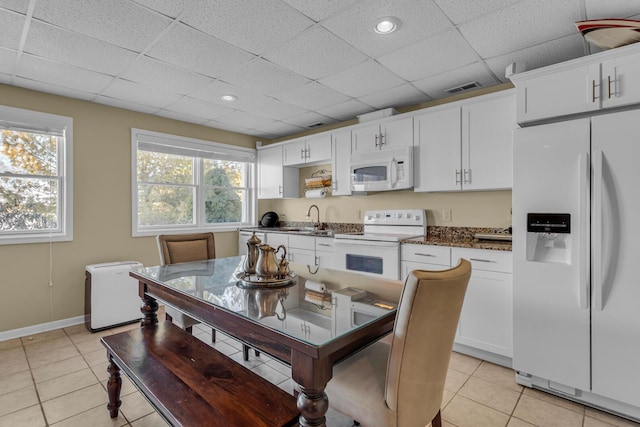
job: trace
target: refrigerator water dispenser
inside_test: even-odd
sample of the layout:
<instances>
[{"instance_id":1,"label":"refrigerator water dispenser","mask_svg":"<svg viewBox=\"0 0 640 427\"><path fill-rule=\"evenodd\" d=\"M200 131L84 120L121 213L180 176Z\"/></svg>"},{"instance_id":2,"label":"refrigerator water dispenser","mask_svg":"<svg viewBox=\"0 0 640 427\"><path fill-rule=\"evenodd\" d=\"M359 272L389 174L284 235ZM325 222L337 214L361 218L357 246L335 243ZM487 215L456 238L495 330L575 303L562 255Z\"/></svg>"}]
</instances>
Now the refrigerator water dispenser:
<instances>
[{"instance_id":1,"label":"refrigerator water dispenser","mask_svg":"<svg viewBox=\"0 0 640 427\"><path fill-rule=\"evenodd\" d=\"M571 256L571 243L570 214L548 213L527 213L527 259L528 261L570 264Z\"/></svg>"}]
</instances>

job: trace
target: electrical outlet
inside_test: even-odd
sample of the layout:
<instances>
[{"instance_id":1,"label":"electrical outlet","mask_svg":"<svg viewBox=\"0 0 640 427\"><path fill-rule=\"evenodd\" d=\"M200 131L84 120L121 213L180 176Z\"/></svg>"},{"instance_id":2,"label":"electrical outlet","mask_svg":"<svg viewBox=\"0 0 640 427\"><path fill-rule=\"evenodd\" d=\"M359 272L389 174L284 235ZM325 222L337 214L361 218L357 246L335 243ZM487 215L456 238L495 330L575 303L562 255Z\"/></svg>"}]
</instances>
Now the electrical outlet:
<instances>
[{"instance_id":1,"label":"electrical outlet","mask_svg":"<svg viewBox=\"0 0 640 427\"><path fill-rule=\"evenodd\" d=\"M443 222L452 222L452 209L446 208L442 211Z\"/></svg>"}]
</instances>

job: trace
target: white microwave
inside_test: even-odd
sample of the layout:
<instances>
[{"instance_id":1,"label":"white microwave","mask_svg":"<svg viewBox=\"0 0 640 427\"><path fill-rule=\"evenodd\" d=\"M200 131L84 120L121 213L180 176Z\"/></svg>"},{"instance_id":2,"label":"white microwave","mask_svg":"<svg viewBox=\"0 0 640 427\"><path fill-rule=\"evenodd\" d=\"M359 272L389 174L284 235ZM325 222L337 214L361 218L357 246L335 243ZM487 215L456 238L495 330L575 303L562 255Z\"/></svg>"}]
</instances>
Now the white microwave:
<instances>
[{"instance_id":1,"label":"white microwave","mask_svg":"<svg viewBox=\"0 0 640 427\"><path fill-rule=\"evenodd\" d=\"M351 157L350 170L352 191L357 192L382 191L408 189L413 187L413 147L400 147L374 151L359 153L353 153Z\"/></svg>"}]
</instances>

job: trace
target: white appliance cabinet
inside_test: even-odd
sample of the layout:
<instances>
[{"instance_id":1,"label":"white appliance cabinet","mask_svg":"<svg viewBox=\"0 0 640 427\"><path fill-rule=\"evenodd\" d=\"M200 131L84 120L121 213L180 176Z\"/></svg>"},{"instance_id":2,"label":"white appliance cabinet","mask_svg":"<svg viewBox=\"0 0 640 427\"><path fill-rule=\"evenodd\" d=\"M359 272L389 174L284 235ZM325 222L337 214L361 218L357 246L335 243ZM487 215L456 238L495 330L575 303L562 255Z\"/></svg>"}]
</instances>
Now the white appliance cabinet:
<instances>
[{"instance_id":1,"label":"white appliance cabinet","mask_svg":"<svg viewBox=\"0 0 640 427\"><path fill-rule=\"evenodd\" d=\"M283 145L272 146L258 149L258 178L257 183L259 199L270 199L297 198L299 195L299 173L298 169L291 167L283 166Z\"/></svg>"},{"instance_id":2,"label":"white appliance cabinet","mask_svg":"<svg viewBox=\"0 0 640 427\"><path fill-rule=\"evenodd\" d=\"M340 196L351 195L351 176L350 167L351 145L351 130L334 132L331 136L332 140L332 196Z\"/></svg>"},{"instance_id":3,"label":"white appliance cabinet","mask_svg":"<svg viewBox=\"0 0 640 427\"><path fill-rule=\"evenodd\" d=\"M331 162L332 154L331 135L329 132L320 134L294 140L283 145L283 166L309 166L317 164L327 163Z\"/></svg>"},{"instance_id":4,"label":"white appliance cabinet","mask_svg":"<svg viewBox=\"0 0 640 427\"><path fill-rule=\"evenodd\" d=\"M377 151L392 148L413 146L413 122L412 117L402 117L404 118L388 119L383 122L374 122L369 125L357 126L352 129L352 146L353 152Z\"/></svg>"},{"instance_id":5,"label":"white appliance cabinet","mask_svg":"<svg viewBox=\"0 0 640 427\"><path fill-rule=\"evenodd\" d=\"M517 121L522 124L551 118L598 111L605 109L640 103L640 45L635 44L587 56L551 66L513 75L510 79L515 83L517 94Z\"/></svg>"},{"instance_id":6,"label":"white appliance cabinet","mask_svg":"<svg viewBox=\"0 0 640 427\"><path fill-rule=\"evenodd\" d=\"M508 251L500 251L413 244L403 244L401 250L401 260L402 279L405 280L410 271L418 269L435 270L448 269L458 264L460 258L468 259L472 264L472 275L467 290L455 339L454 350L504 365L510 366L513 353L512 288L512 253Z\"/></svg>"},{"instance_id":7,"label":"white appliance cabinet","mask_svg":"<svg viewBox=\"0 0 640 427\"><path fill-rule=\"evenodd\" d=\"M515 119L515 91L509 90L459 102L452 105L428 109L425 113L414 117L414 138L416 149L414 160L414 191L422 192L507 189L512 187L512 132L517 126Z\"/></svg>"}]
</instances>

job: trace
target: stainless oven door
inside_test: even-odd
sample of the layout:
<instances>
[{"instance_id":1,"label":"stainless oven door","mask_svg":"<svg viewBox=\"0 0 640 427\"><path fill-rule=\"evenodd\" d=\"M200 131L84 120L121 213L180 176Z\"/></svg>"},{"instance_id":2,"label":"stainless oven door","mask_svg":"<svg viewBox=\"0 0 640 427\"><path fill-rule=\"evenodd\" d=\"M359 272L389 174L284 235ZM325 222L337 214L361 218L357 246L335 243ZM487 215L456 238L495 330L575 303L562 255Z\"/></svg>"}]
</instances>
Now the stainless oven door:
<instances>
[{"instance_id":1,"label":"stainless oven door","mask_svg":"<svg viewBox=\"0 0 640 427\"><path fill-rule=\"evenodd\" d=\"M400 266L400 247L399 242L373 241L366 240L335 239L335 268L338 269L357 272L384 278L399 280Z\"/></svg>"}]
</instances>

